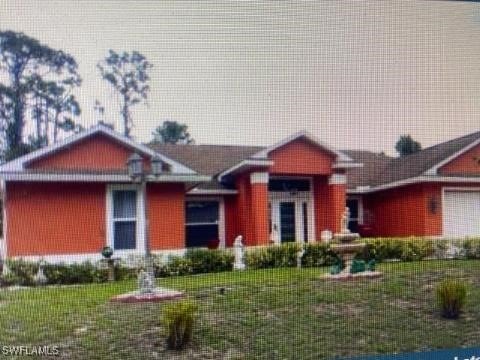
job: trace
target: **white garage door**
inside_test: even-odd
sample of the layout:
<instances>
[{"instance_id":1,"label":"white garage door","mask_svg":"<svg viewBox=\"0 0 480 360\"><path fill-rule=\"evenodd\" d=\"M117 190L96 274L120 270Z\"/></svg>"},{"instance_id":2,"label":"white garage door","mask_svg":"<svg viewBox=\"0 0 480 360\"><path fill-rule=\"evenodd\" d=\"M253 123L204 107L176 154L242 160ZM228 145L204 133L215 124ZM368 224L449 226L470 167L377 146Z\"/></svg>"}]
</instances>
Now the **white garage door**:
<instances>
[{"instance_id":1,"label":"white garage door","mask_svg":"<svg viewBox=\"0 0 480 360\"><path fill-rule=\"evenodd\" d=\"M480 235L480 191L445 191L444 196L443 219L443 235L453 237L476 236Z\"/></svg>"}]
</instances>

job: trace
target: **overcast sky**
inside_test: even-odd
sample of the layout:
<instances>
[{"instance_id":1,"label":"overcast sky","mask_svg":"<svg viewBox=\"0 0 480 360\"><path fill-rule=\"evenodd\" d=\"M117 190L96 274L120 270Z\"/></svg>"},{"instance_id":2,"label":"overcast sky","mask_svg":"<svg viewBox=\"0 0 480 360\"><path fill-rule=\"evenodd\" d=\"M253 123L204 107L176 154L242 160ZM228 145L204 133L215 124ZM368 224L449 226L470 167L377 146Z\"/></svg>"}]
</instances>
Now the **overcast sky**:
<instances>
[{"instance_id":1,"label":"overcast sky","mask_svg":"<svg viewBox=\"0 0 480 360\"><path fill-rule=\"evenodd\" d=\"M148 141L152 130L164 120L169 119L186 123L197 143L269 145L298 130L306 129L337 148L362 148L391 153L400 134L409 133L425 147L467 133L480 130L480 4L442 1L412 2L403 1L395 2L213 2L41 1L0 0L0 29L22 31L52 47L63 49L77 59L84 85L76 93L82 105L82 122L85 127L93 124L95 117L93 109L96 98L106 106L106 121L115 121L120 131L119 104L114 93L100 77L95 65L110 49L142 52L154 66L151 71L151 90L147 106L138 105L133 113L136 126L133 133L138 141Z\"/></svg>"}]
</instances>

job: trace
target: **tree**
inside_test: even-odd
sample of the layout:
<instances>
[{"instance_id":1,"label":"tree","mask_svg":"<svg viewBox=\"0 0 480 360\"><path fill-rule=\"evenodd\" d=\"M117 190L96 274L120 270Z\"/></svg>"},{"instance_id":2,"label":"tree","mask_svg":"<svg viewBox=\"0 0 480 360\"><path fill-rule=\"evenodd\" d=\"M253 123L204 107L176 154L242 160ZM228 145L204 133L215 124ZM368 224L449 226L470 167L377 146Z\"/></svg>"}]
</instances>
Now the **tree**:
<instances>
[{"instance_id":1,"label":"tree","mask_svg":"<svg viewBox=\"0 0 480 360\"><path fill-rule=\"evenodd\" d=\"M154 142L166 143L171 144L193 144L194 140L191 136L188 131L188 127L186 124L182 124L175 121L164 121L162 125L156 128L154 132L152 132Z\"/></svg>"},{"instance_id":2,"label":"tree","mask_svg":"<svg viewBox=\"0 0 480 360\"><path fill-rule=\"evenodd\" d=\"M396 151L398 152L400 156L404 156L412 154L417 152L421 150L421 144L413 139L410 135L401 135L395 146Z\"/></svg>"},{"instance_id":3,"label":"tree","mask_svg":"<svg viewBox=\"0 0 480 360\"><path fill-rule=\"evenodd\" d=\"M37 139L33 139L33 143L44 143L44 141L39 141L41 136L49 139L48 125L51 120L46 109L52 104L48 99L69 97L69 103L75 98L68 92L74 87L80 85L81 79L77 72L78 66L74 58L70 55L60 50L53 49L35 39L24 34L11 31L2 31L0 35L0 79L5 79L6 83L0 84L0 114L2 122L1 128L4 142L4 153L10 153L7 157L18 156L31 149L32 141L25 142L25 136L24 131L30 119L36 122L36 135ZM54 87L57 89L55 94L47 92ZM63 113L69 112L64 109Z\"/></svg>"},{"instance_id":4,"label":"tree","mask_svg":"<svg viewBox=\"0 0 480 360\"><path fill-rule=\"evenodd\" d=\"M135 105L140 103L146 101L149 90L148 83L149 79L148 71L152 66L140 52L133 51L132 53L124 52L120 54L112 50L109 50L109 55L102 61L97 64L99 70L103 79L105 79L119 94L121 102L121 114L123 119L124 129L124 135L130 138L133 125L130 108Z\"/></svg>"}]
</instances>

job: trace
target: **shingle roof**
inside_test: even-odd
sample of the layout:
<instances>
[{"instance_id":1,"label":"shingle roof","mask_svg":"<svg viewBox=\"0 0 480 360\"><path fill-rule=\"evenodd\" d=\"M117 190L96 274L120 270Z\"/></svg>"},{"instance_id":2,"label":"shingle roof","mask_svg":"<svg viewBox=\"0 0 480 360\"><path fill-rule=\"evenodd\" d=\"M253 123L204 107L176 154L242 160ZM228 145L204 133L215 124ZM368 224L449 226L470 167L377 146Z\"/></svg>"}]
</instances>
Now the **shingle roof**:
<instances>
[{"instance_id":1,"label":"shingle roof","mask_svg":"<svg viewBox=\"0 0 480 360\"><path fill-rule=\"evenodd\" d=\"M377 156L373 153L353 151L344 151L355 160L363 163L365 167L349 171L349 188L368 185L372 187L420 176L428 170L456 153L470 144L480 139L480 131L474 133L432 146L413 154L407 156L391 158L383 156ZM351 180L350 175L353 175Z\"/></svg>"},{"instance_id":2,"label":"shingle roof","mask_svg":"<svg viewBox=\"0 0 480 360\"><path fill-rule=\"evenodd\" d=\"M432 146L414 154L403 157L391 157L384 154L363 150L341 150L347 155L352 158L355 162L362 163L363 167L349 169L347 174L348 188L354 189L358 186L377 186L422 175L423 173L480 138L480 131ZM255 146L196 145L179 145L151 143L149 147L180 163L184 164L201 174L205 175L214 176L248 158L266 148ZM222 189L226 187L215 180L200 186L201 189Z\"/></svg>"}]
</instances>

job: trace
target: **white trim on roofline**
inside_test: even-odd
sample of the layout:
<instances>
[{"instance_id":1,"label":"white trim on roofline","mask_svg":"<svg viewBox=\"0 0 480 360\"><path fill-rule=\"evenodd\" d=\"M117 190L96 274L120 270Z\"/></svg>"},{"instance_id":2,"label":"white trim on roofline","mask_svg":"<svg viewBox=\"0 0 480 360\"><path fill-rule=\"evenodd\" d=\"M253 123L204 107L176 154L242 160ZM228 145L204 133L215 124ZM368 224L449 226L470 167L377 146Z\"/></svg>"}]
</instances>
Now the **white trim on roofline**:
<instances>
[{"instance_id":1,"label":"white trim on roofline","mask_svg":"<svg viewBox=\"0 0 480 360\"><path fill-rule=\"evenodd\" d=\"M320 147L321 147L328 151L337 156L337 161L342 162L350 162L354 160L345 154L322 142L312 134L306 131L300 131L278 142L273 145L262 150L253 155L252 158L266 158L270 152L287 144L297 139L304 137Z\"/></svg>"},{"instance_id":2,"label":"white trim on roofline","mask_svg":"<svg viewBox=\"0 0 480 360\"><path fill-rule=\"evenodd\" d=\"M101 124L98 124L86 130L71 136L55 144L32 152L0 166L0 172L11 171L21 171L25 169L25 165L30 162L50 154L81 140L98 133L103 134L137 151L149 156L159 156L161 160L170 165L173 173L197 174L195 171L180 163L171 159L168 157L130 139L118 133L106 126Z\"/></svg>"},{"instance_id":3,"label":"white trim on roofline","mask_svg":"<svg viewBox=\"0 0 480 360\"><path fill-rule=\"evenodd\" d=\"M337 169L354 168L359 168L364 166L363 163L352 163L340 162L336 162L338 163L334 163L332 166L333 169Z\"/></svg>"},{"instance_id":4,"label":"white trim on roofline","mask_svg":"<svg viewBox=\"0 0 480 360\"><path fill-rule=\"evenodd\" d=\"M440 162L431 168L425 171L423 175L437 175L438 173L438 169L447 164L459 156L478 145L480 145L480 138L479 138L453 154Z\"/></svg>"},{"instance_id":5,"label":"white trim on roofline","mask_svg":"<svg viewBox=\"0 0 480 360\"><path fill-rule=\"evenodd\" d=\"M270 166L274 164L275 163L271 160L267 159L245 159L247 160L243 160L235 165L219 174L218 177L219 181L222 181L222 178L227 175L233 173L238 170L244 167L253 166Z\"/></svg>"},{"instance_id":6,"label":"white trim on roofline","mask_svg":"<svg viewBox=\"0 0 480 360\"><path fill-rule=\"evenodd\" d=\"M384 190L392 189L393 188L408 185L419 183L428 182L451 183L476 183L480 184L480 177L470 177L448 176L427 176L423 175L415 177L397 181L373 187L365 186L361 186L354 189L348 189L347 192L349 194L366 194Z\"/></svg>"},{"instance_id":7,"label":"white trim on roofline","mask_svg":"<svg viewBox=\"0 0 480 360\"><path fill-rule=\"evenodd\" d=\"M39 173L17 172L7 172L0 174L0 178L6 181L48 181L52 182L56 181L63 182L120 182L131 183L132 181L131 177L127 174L96 174L74 173ZM191 174L164 174L166 175L152 176L147 176L147 182L207 182L211 180L210 176Z\"/></svg>"},{"instance_id":8,"label":"white trim on roofline","mask_svg":"<svg viewBox=\"0 0 480 360\"><path fill-rule=\"evenodd\" d=\"M234 189L204 189L194 188L187 192L186 196L193 195L234 195L238 194L238 191Z\"/></svg>"}]
</instances>

